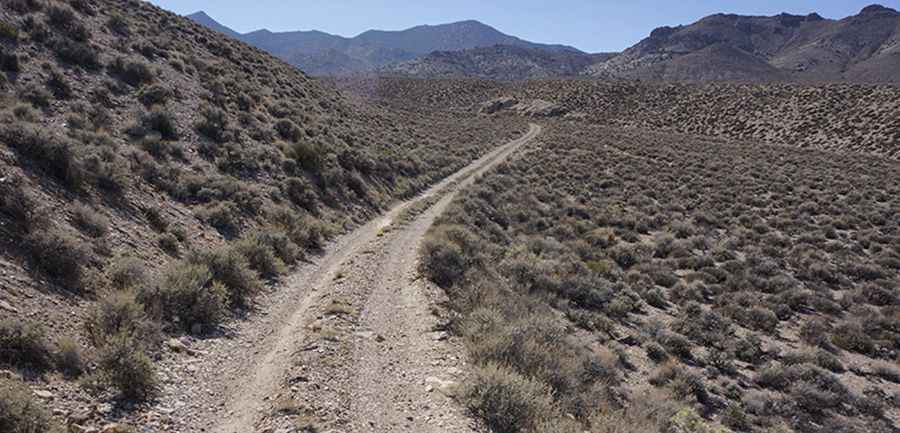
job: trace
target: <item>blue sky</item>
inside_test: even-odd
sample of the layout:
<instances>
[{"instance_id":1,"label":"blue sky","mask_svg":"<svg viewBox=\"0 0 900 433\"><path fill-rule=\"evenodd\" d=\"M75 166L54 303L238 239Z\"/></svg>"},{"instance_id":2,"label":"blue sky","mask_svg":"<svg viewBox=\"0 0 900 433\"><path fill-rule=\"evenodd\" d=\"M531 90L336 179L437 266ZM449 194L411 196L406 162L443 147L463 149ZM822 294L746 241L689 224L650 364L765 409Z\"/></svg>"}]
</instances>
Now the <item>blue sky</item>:
<instances>
[{"instance_id":1,"label":"blue sky","mask_svg":"<svg viewBox=\"0 0 900 433\"><path fill-rule=\"evenodd\" d=\"M475 18L506 33L537 42L567 44L591 52L622 50L643 38L654 28L664 25L687 24L712 13L725 12L742 14L771 15L783 12L798 14L817 12L827 18L842 18L855 13L877 0L759 0L733 1L695 0L666 1L632 0L621 1L603 0L457 0L445 1L423 0L149 0L155 4L183 15L202 10L223 24L241 32L265 28L275 31L314 29L345 36L353 36L369 29L399 30L420 24L437 24ZM900 10L900 0L882 0L880 4Z\"/></svg>"}]
</instances>

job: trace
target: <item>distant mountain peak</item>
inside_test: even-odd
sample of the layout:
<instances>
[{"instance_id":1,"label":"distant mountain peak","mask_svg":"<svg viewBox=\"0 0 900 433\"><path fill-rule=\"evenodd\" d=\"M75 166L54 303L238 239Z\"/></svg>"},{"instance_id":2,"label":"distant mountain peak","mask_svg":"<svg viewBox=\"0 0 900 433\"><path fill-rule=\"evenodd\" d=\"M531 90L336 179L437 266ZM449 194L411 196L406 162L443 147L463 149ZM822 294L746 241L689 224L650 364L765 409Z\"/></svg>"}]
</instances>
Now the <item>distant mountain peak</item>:
<instances>
[{"instance_id":1,"label":"distant mountain peak","mask_svg":"<svg viewBox=\"0 0 900 433\"><path fill-rule=\"evenodd\" d=\"M900 57L894 55L894 43L900 35L900 12L883 6L873 5L865 8L857 15L838 20L825 19L813 13L804 16L785 13L773 16L744 16L729 14L716 14L705 17L690 25L675 27L662 27L653 31L650 36L624 51L622 55L588 67L588 74L603 78L684 81L724 80L761 81L809 80L817 81L898 82L896 70L900 65Z\"/></svg>"},{"instance_id":2,"label":"distant mountain peak","mask_svg":"<svg viewBox=\"0 0 900 433\"><path fill-rule=\"evenodd\" d=\"M237 37L241 34L232 29L219 23L205 12L201 10L185 17L199 24L218 32L222 33L231 37Z\"/></svg>"},{"instance_id":3,"label":"distant mountain peak","mask_svg":"<svg viewBox=\"0 0 900 433\"><path fill-rule=\"evenodd\" d=\"M211 19L211 17L204 11L201 10L194 13L187 15L186 17L191 19L202 18Z\"/></svg>"},{"instance_id":4,"label":"distant mountain peak","mask_svg":"<svg viewBox=\"0 0 900 433\"><path fill-rule=\"evenodd\" d=\"M314 75L336 75L372 71L390 63L407 61L437 51L452 52L499 45L507 45L525 48L546 50L550 52L583 53L572 47L531 42L502 32L489 25L473 19L433 25L421 25L401 30L368 30L354 37L345 37L314 30L304 31L270 31L266 29L240 34L220 24L202 10L187 16L191 20L260 48Z\"/></svg>"},{"instance_id":5,"label":"distant mountain peak","mask_svg":"<svg viewBox=\"0 0 900 433\"><path fill-rule=\"evenodd\" d=\"M886 7L882 5L878 4L874 4L861 9L860 15L884 14L889 15L900 15L900 12L894 9Z\"/></svg>"}]
</instances>

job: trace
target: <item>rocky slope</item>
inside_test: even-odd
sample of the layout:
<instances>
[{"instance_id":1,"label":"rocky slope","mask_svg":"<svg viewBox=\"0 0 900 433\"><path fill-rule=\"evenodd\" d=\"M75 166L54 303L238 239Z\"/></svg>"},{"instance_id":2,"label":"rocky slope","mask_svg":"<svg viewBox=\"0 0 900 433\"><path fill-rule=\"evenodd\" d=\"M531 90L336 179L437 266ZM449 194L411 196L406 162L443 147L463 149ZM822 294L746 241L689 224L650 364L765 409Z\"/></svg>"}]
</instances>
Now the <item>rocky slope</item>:
<instances>
[{"instance_id":1,"label":"rocky slope","mask_svg":"<svg viewBox=\"0 0 900 433\"><path fill-rule=\"evenodd\" d=\"M798 80L873 82L897 82L900 78L900 13L890 8L874 5L865 8L857 15L838 20L825 19L816 14L803 16L784 14L770 17L721 14L706 17L691 25L657 28L648 37L615 58L591 66L586 72L593 77L678 81L740 80L745 81Z\"/></svg>"},{"instance_id":2,"label":"rocky slope","mask_svg":"<svg viewBox=\"0 0 900 433\"><path fill-rule=\"evenodd\" d=\"M408 60L437 51L454 51L493 46L498 44L557 52L579 53L575 48L559 45L549 45L530 42L503 33L489 26L474 20L431 26L425 25L399 31L370 30L352 38L348 38L317 31L272 32L267 30L260 30L245 34L239 34L215 21L202 11L187 17L210 28L239 39L273 54L313 75L341 75L370 71L378 67L395 62Z\"/></svg>"}]
</instances>

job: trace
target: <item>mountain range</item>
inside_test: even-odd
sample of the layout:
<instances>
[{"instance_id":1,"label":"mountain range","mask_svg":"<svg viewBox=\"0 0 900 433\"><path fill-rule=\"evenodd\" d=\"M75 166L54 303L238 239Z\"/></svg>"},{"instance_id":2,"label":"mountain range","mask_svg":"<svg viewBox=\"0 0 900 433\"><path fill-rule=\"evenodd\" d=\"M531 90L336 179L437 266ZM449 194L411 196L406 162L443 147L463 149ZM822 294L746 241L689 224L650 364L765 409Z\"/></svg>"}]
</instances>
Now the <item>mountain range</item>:
<instances>
[{"instance_id":1,"label":"mountain range","mask_svg":"<svg viewBox=\"0 0 900 433\"><path fill-rule=\"evenodd\" d=\"M591 66L585 74L603 78L624 78L671 81L747 80L752 81L772 81L777 80L895 82L900 78L900 12L876 4L865 8L857 15L838 20L826 19L815 13L803 16L786 14L768 17L722 14L712 15L687 26L657 28L647 38L610 60Z\"/></svg>"},{"instance_id":2,"label":"mountain range","mask_svg":"<svg viewBox=\"0 0 900 433\"><path fill-rule=\"evenodd\" d=\"M499 45L543 50L549 52L582 53L571 46L535 43L505 34L488 25L473 20L437 25L423 25L399 31L370 30L351 38L315 31L273 32L265 29L241 34L219 23L204 12L197 12L186 17L216 31L236 38L273 54L313 75L341 75L371 71L388 64L409 60L437 51L456 51Z\"/></svg>"},{"instance_id":3,"label":"mountain range","mask_svg":"<svg viewBox=\"0 0 900 433\"><path fill-rule=\"evenodd\" d=\"M589 54L568 46L542 44L523 40L476 21L466 21L434 26L420 26L401 31L367 31L351 39L316 31L274 33L264 30L241 34L220 24L201 11L188 17L196 22L259 47L314 75L343 75L371 73L429 78L468 77L509 80L567 77L661 81L817 81L900 82L900 12L883 6L872 4L853 16L838 20L827 19L815 13L805 15L747 16L731 14L710 15L690 25L657 28L646 38L620 53Z\"/></svg>"}]
</instances>

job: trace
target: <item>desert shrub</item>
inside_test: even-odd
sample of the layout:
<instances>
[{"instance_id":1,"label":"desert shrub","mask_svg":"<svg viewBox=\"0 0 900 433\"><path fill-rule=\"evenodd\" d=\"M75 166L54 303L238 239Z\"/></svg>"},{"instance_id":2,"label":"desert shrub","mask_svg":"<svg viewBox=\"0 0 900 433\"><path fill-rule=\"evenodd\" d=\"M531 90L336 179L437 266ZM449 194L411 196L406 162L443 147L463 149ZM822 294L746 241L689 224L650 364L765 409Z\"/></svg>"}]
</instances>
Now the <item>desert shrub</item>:
<instances>
[{"instance_id":1,"label":"desert shrub","mask_svg":"<svg viewBox=\"0 0 900 433\"><path fill-rule=\"evenodd\" d=\"M0 130L0 139L15 149L22 155L32 160L50 175L73 189L79 189L85 184L87 177L85 170L78 156L78 151L74 142L66 137L55 136L35 127L23 125L13 125Z\"/></svg>"},{"instance_id":2,"label":"desert shrub","mask_svg":"<svg viewBox=\"0 0 900 433\"><path fill-rule=\"evenodd\" d=\"M101 65L99 55L96 48L89 43L66 39L58 39L53 42L53 49L58 58L62 61L69 64L79 66L91 71L100 69Z\"/></svg>"},{"instance_id":3,"label":"desert shrub","mask_svg":"<svg viewBox=\"0 0 900 433\"><path fill-rule=\"evenodd\" d=\"M60 36L80 42L85 42L90 39L91 34L87 27L80 21L72 9L67 6L53 4L47 11L48 23Z\"/></svg>"},{"instance_id":4,"label":"desert shrub","mask_svg":"<svg viewBox=\"0 0 900 433\"><path fill-rule=\"evenodd\" d=\"M0 21L0 38L16 41L19 37L19 30L13 25L5 21Z\"/></svg>"},{"instance_id":5,"label":"desert shrub","mask_svg":"<svg viewBox=\"0 0 900 433\"><path fill-rule=\"evenodd\" d=\"M242 216L240 208L234 203L230 201L224 201L208 205L199 212L200 217L211 226L218 230L222 234L228 236L234 236L240 232Z\"/></svg>"},{"instance_id":6,"label":"desert shrub","mask_svg":"<svg viewBox=\"0 0 900 433\"><path fill-rule=\"evenodd\" d=\"M304 179L296 177L290 177L284 182L283 187L284 191L292 202L298 206L314 214L318 213L318 203L319 199L311 184Z\"/></svg>"},{"instance_id":7,"label":"desert shrub","mask_svg":"<svg viewBox=\"0 0 900 433\"><path fill-rule=\"evenodd\" d=\"M157 243L162 250L167 253L173 256L178 256L180 249L180 244L177 238L173 234L169 233L165 233L160 235L157 239Z\"/></svg>"},{"instance_id":8,"label":"desert shrub","mask_svg":"<svg viewBox=\"0 0 900 433\"><path fill-rule=\"evenodd\" d=\"M21 178L17 177L10 177L0 183L0 214L7 216L12 223L6 228L11 229L16 235L23 236L32 231L47 225L47 215L39 206L38 202L26 188Z\"/></svg>"},{"instance_id":9,"label":"desert shrub","mask_svg":"<svg viewBox=\"0 0 900 433\"><path fill-rule=\"evenodd\" d=\"M225 313L228 300L228 294L226 288L220 283L215 282L209 268L203 264L184 262L177 262L164 271L160 281L155 287L145 289L140 295L141 300L155 317L159 317L184 329L188 330L195 325L217 325Z\"/></svg>"},{"instance_id":10,"label":"desert shrub","mask_svg":"<svg viewBox=\"0 0 900 433\"><path fill-rule=\"evenodd\" d=\"M158 207L153 207L149 206L142 209L142 213L147 220L151 228L160 233L165 232L169 226L169 222L166 218L162 213Z\"/></svg>"},{"instance_id":11,"label":"desert shrub","mask_svg":"<svg viewBox=\"0 0 900 433\"><path fill-rule=\"evenodd\" d=\"M835 373L843 373L846 369L838 357L828 351L822 350L817 350L814 355L814 363L820 367Z\"/></svg>"},{"instance_id":12,"label":"desert shrub","mask_svg":"<svg viewBox=\"0 0 900 433\"><path fill-rule=\"evenodd\" d=\"M280 258L276 256L274 249L257 236L250 236L235 243L232 247L238 253L246 258L251 269L252 269L264 277L270 278L275 277L285 272L286 268L284 263Z\"/></svg>"},{"instance_id":13,"label":"desert shrub","mask_svg":"<svg viewBox=\"0 0 900 433\"><path fill-rule=\"evenodd\" d=\"M669 393L658 389L652 389L643 394L641 398L635 399L624 408L620 408L614 404L598 404L597 410L588 420L591 433L635 433L664 432L672 429L673 420L682 411L683 405L675 401Z\"/></svg>"},{"instance_id":14,"label":"desert shrub","mask_svg":"<svg viewBox=\"0 0 900 433\"><path fill-rule=\"evenodd\" d=\"M740 338L730 343L730 349L734 354L737 359L756 365L761 363L764 359L765 353L762 347L762 343L759 337L755 335L750 335L744 338Z\"/></svg>"},{"instance_id":15,"label":"desert shrub","mask_svg":"<svg viewBox=\"0 0 900 433\"><path fill-rule=\"evenodd\" d=\"M8 53L0 46L0 71L16 73L20 72L21 68L19 56L14 53ZM4 80L7 77L3 76Z\"/></svg>"},{"instance_id":16,"label":"desert shrub","mask_svg":"<svg viewBox=\"0 0 900 433\"><path fill-rule=\"evenodd\" d=\"M39 370L50 369L53 365L53 353L52 348L48 342L43 328L36 324L8 319L0 321L0 364L21 368L31 368Z\"/></svg>"},{"instance_id":17,"label":"desert shrub","mask_svg":"<svg viewBox=\"0 0 900 433\"><path fill-rule=\"evenodd\" d=\"M670 269L657 265L641 265L638 270L643 274L649 276L656 285L668 288L672 287L679 282L678 278Z\"/></svg>"},{"instance_id":18,"label":"desert shrub","mask_svg":"<svg viewBox=\"0 0 900 433\"><path fill-rule=\"evenodd\" d=\"M11 433L61 433L62 429L55 425L46 409L35 400L30 389L22 383L8 379L0 379L0 431Z\"/></svg>"},{"instance_id":19,"label":"desert shrub","mask_svg":"<svg viewBox=\"0 0 900 433\"><path fill-rule=\"evenodd\" d=\"M715 348L708 348L705 360L708 366L714 368L719 372L728 375L734 375L737 371L733 361L733 357L729 352Z\"/></svg>"},{"instance_id":20,"label":"desert shrub","mask_svg":"<svg viewBox=\"0 0 900 433\"><path fill-rule=\"evenodd\" d=\"M183 226L176 226L171 229L171 232L176 239L181 243L185 243L189 241L189 236L186 230Z\"/></svg>"},{"instance_id":21,"label":"desert shrub","mask_svg":"<svg viewBox=\"0 0 900 433\"><path fill-rule=\"evenodd\" d=\"M710 396L702 377L695 373L684 370L679 370L679 373L668 384L677 398L684 400L688 400L692 399L701 404L706 405L709 401Z\"/></svg>"},{"instance_id":22,"label":"desert shrub","mask_svg":"<svg viewBox=\"0 0 900 433\"><path fill-rule=\"evenodd\" d=\"M726 317L721 315L715 311L704 311L701 307L696 304L689 304L683 311L680 319L673 323L673 329L706 346L714 346L718 347L722 346L726 339L733 334L733 329L731 321Z\"/></svg>"},{"instance_id":23,"label":"desert shrub","mask_svg":"<svg viewBox=\"0 0 900 433\"><path fill-rule=\"evenodd\" d=\"M104 236L107 232L109 228L109 220L92 208L81 203L77 203L71 207L72 216L72 220L75 226L80 230L91 237L98 238Z\"/></svg>"},{"instance_id":24,"label":"desert shrub","mask_svg":"<svg viewBox=\"0 0 900 433\"><path fill-rule=\"evenodd\" d=\"M301 129L294 124L291 120L287 119L281 119L275 123L274 128L282 139L287 140L292 142L296 142L301 139L303 134Z\"/></svg>"},{"instance_id":25,"label":"desert shrub","mask_svg":"<svg viewBox=\"0 0 900 433\"><path fill-rule=\"evenodd\" d=\"M57 350L55 356L55 364L57 369L72 377L79 376L84 372L86 367L79 344L74 339L68 338L63 338L57 344Z\"/></svg>"},{"instance_id":26,"label":"desert shrub","mask_svg":"<svg viewBox=\"0 0 900 433\"><path fill-rule=\"evenodd\" d=\"M70 288L80 288L81 280L85 269L91 261L90 249L81 241L57 229L52 229L45 231L38 231L29 234L25 240L24 244L29 253L31 260L40 271Z\"/></svg>"},{"instance_id":27,"label":"desert shrub","mask_svg":"<svg viewBox=\"0 0 900 433\"><path fill-rule=\"evenodd\" d=\"M206 266L210 273L213 280L219 282L226 288L230 304L235 307L244 307L249 305L250 298L261 291L262 285L257 274L253 271L247 258L234 248L221 248L202 252L194 252L187 260L192 263Z\"/></svg>"},{"instance_id":28,"label":"desert shrub","mask_svg":"<svg viewBox=\"0 0 900 433\"><path fill-rule=\"evenodd\" d=\"M459 247L445 238L436 236L431 236L424 241L421 252L421 264L424 274L432 281L438 285L445 288L453 285L459 281L465 273L467 269L466 261Z\"/></svg>"},{"instance_id":29,"label":"desert shrub","mask_svg":"<svg viewBox=\"0 0 900 433\"><path fill-rule=\"evenodd\" d=\"M735 431L751 431L751 424L749 416L741 408L739 404L730 404L723 412L721 416L721 423Z\"/></svg>"},{"instance_id":30,"label":"desert shrub","mask_svg":"<svg viewBox=\"0 0 900 433\"><path fill-rule=\"evenodd\" d=\"M655 342L651 342L644 347L648 357L652 360L657 363L666 361L669 357L668 354L662 346Z\"/></svg>"},{"instance_id":31,"label":"desert shrub","mask_svg":"<svg viewBox=\"0 0 900 433\"><path fill-rule=\"evenodd\" d=\"M285 150L285 155L296 161L297 164L305 170L312 172L317 173L321 170L324 163L324 151L318 145L302 141L287 143Z\"/></svg>"},{"instance_id":32,"label":"desert shrub","mask_svg":"<svg viewBox=\"0 0 900 433\"><path fill-rule=\"evenodd\" d=\"M77 18L74 11L68 7L63 5L53 4L47 11L48 23L53 27L64 30L77 21Z\"/></svg>"},{"instance_id":33,"label":"desert shrub","mask_svg":"<svg viewBox=\"0 0 900 433\"><path fill-rule=\"evenodd\" d=\"M874 283L868 283L863 286L861 290L861 294L865 301L873 305L880 306L900 305L900 295L896 294L896 290L892 290Z\"/></svg>"},{"instance_id":34,"label":"desert shrub","mask_svg":"<svg viewBox=\"0 0 900 433\"><path fill-rule=\"evenodd\" d=\"M115 34L121 36L129 36L131 32L130 29L130 25L128 21L125 17L117 13L113 13L109 18L106 23L107 27Z\"/></svg>"},{"instance_id":35,"label":"desert shrub","mask_svg":"<svg viewBox=\"0 0 900 433\"><path fill-rule=\"evenodd\" d=\"M791 388L790 392L791 400L802 410L811 414L822 414L825 410L837 407L840 403L842 396L830 390L820 388L812 384L804 383L799 383Z\"/></svg>"},{"instance_id":36,"label":"desert shrub","mask_svg":"<svg viewBox=\"0 0 900 433\"><path fill-rule=\"evenodd\" d=\"M284 207L278 207L268 215L272 224L285 234L294 244L302 248L309 249L316 249L322 247L325 239L331 236L332 231L325 223L310 217L300 215L288 208Z\"/></svg>"},{"instance_id":37,"label":"desert shrub","mask_svg":"<svg viewBox=\"0 0 900 433\"><path fill-rule=\"evenodd\" d=\"M833 347L829 339L830 327L823 319L812 319L802 324L800 331L800 338L808 344L828 350Z\"/></svg>"},{"instance_id":38,"label":"desert shrub","mask_svg":"<svg viewBox=\"0 0 900 433\"><path fill-rule=\"evenodd\" d=\"M875 345L870 336L868 335L860 324L853 322L838 325L833 331L832 336L832 343L841 349L864 354L873 354L875 350Z\"/></svg>"},{"instance_id":39,"label":"desert shrub","mask_svg":"<svg viewBox=\"0 0 900 433\"><path fill-rule=\"evenodd\" d=\"M620 294L615 296L602 307L605 313L614 318L623 319L627 318L629 314L635 311L638 305L634 298Z\"/></svg>"},{"instance_id":40,"label":"desert shrub","mask_svg":"<svg viewBox=\"0 0 900 433\"><path fill-rule=\"evenodd\" d=\"M52 70L46 83L48 87L57 99L67 99L71 98L73 94L73 90L66 77L62 73L57 70Z\"/></svg>"},{"instance_id":41,"label":"desert shrub","mask_svg":"<svg viewBox=\"0 0 900 433\"><path fill-rule=\"evenodd\" d=\"M161 338L158 327L147 315L142 304L138 300L136 292L129 289L112 292L106 295L89 310L84 325L86 334L91 343L97 347L106 346L113 337L121 334L125 334L135 337L136 341L151 346Z\"/></svg>"},{"instance_id":42,"label":"desert shrub","mask_svg":"<svg viewBox=\"0 0 900 433\"><path fill-rule=\"evenodd\" d=\"M172 152L173 146L171 142L162 139L161 135L155 133L151 133L139 139L138 144L139 147L151 155L156 158L163 158L167 156Z\"/></svg>"},{"instance_id":43,"label":"desert shrub","mask_svg":"<svg viewBox=\"0 0 900 433\"><path fill-rule=\"evenodd\" d=\"M626 270L638 264L641 260L641 256L638 247L630 245L617 245L609 250L609 253L612 259L620 266Z\"/></svg>"},{"instance_id":44,"label":"desert shrub","mask_svg":"<svg viewBox=\"0 0 900 433\"><path fill-rule=\"evenodd\" d=\"M50 105L52 94L44 88L39 86L35 83L30 83L21 90L19 95L21 99L30 103L33 107L47 110Z\"/></svg>"},{"instance_id":45,"label":"desert shrub","mask_svg":"<svg viewBox=\"0 0 900 433\"><path fill-rule=\"evenodd\" d=\"M148 276L145 264L142 260L132 257L125 256L118 259L110 265L107 271L108 277L113 288L120 290L144 287L148 281Z\"/></svg>"},{"instance_id":46,"label":"desert shrub","mask_svg":"<svg viewBox=\"0 0 900 433\"><path fill-rule=\"evenodd\" d=\"M657 308L664 309L668 308L669 305L666 299L665 295L663 291L658 289L653 289L649 290L646 290L641 293L641 295L645 302L650 305Z\"/></svg>"},{"instance_id":47,"label":"desert shrub","mask_svg":"<svg viewBox=\"0 0 900 433\"><path fill-rule=\"evenodd\" d=\"M127 60L121 57L117 57L108 67L110 73L129 85L136 87L150 83L155 80L155 75L150 66L145 63L138 60Z\"/></svg>"},{"instance_id":48,"label":"desert shrub","mask_svg":"<svg viewBox=\"0 0 900 433\"><path fill-rule=\"evenodd\" d=\"M206 107L202 110L200 121L195 125L198 132L218 143L222 143L226 141L228 126L228 120L226 112L220 109L211 107Z\"/></svg>"},{"instance_id":49,"label":"desert shrub","mask_svg":"<svg viewBox=\"0 0 900 433\"><path fill-rule=\"evenodd\" d=\"M498 433L516 433L530 431L546 420L552 420L557 411L550 390L540 383L496 365L489 365L477 369L471 381L462 392L462 400L474 417L482 421L489 430Z\"/></svg>"},{"instance_id":50,"label":"desert shrub","mask_svg":"<svg viewBox=\"0 0 900 433\"><path fill-rule=\"evenodd\" d=\"M174 116L163 108L158 106L152 108L150 111L142 113L137 123L128 129L128 133L135 137L145 137L151 133L155 133L165 140L176 140L180 137L177 124Z\"/></svg>"},{"instance_id":51,"label":"desert shrub","mask_svg":"<svg viewBox=\"0 0 900 433\"><path fill-rule=\"evenodd\" d=\"M122 397L128 400L143 401L153 397L158 391L158 383L153 363L144 351L143 345L132 336L126 333L120 333L111 337L106 345L102 347L98 355L98 367L103 380L118 390Z\"/></svg>"},{"instance_id":52,"label":"desert shrub","mask_svg":"<svg viewBox=\"0 0 900 433\"><path fill-rule=\"evenodd\" d=\"M766 308L760 307L753 307L743 315L738 316L743 318L742 323L748 326L749 328L769 334L773 334L776 330L779 323L779 320L775 313Z\"/></svg>"},{"instance_id":53,"label":"desert shrub","mask_svg":"<svg viewBox=\"0 0 900 433\"><path fill-rule=\"evenodd\" d=\"M657 338L659 343L670 353L683 359L688 360L693 359L692 350L692 345L687 338L679 334L671 332L663 332Z\"/></svg>"},{"instance_id":54,"label":"desert shrub","mask_svg":"<svg viewBox=\"0 0 900 433\"><path fill-rule=\"evenodd\" d=\"M270 229L256 233L251 236L262 244L271 248L276 257L281 260L285 265L294 265L302 255L302 253L295 243L290 238L287 234L276 229Z\"/></svg>"},{"instance_id":55,"label":"desert shrub","mask_svg":"<svg viewBox=\"0 0 900 433\"><path fill-rule=\"evenodd\" d=\"M873 373L877 376L885 380L896 384L900 384L900 369L895 365L891 363L885 362L877 362L873 367Z\"/></svg>"},{"instance_id":56,"label":"desert shrub","mask_svg":"<svg viewBox=\"0 0 900 433\"><path fill-rule=\"evenodd\" d=\"M104 147L95 152L92 152L86 155L83 160L83 168L88 174L90 179L97 187L113 193L120 193L129 187L131 183L129 176L129 168L127 161L123 158L112 148Z\"/></svg>"},{"instance_id":57,"label":"desert shrub","mask_svg":"<svg viewBox=\"0 0 900 433\"><path fill-rule=\"evenodd\" d=\"M18 104L13 109L13 113L16 119L23 120L29 122L34 122L38 120L38 115L36 111L30 106L25 104Z\"/></svg>"},{"instance_id":58,"label":"desert shrub","mask_svg":"<svg viewBox=\"0 0 900 433\"><path fill-rule=\"evenodd\" d=\"M164 86L159 84L153 84L142 87L138 93L137 98L142 104L149 107L152 106L165 104L172 95L171 90Z\"/></svg>"},{"instance_id":59,"label":"desert shrub","mask_svg":"<svg viewBox=\"0 0 900 433\"><path fill-rule=\"evenodd\" d=\"M9 0L7 3L10 9L23 14L42 10L44 6L44 2L40 0Z\"/></svg>"}]
</instances>

